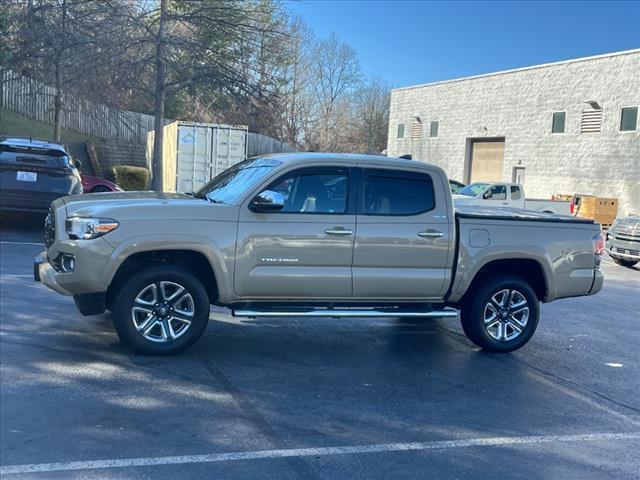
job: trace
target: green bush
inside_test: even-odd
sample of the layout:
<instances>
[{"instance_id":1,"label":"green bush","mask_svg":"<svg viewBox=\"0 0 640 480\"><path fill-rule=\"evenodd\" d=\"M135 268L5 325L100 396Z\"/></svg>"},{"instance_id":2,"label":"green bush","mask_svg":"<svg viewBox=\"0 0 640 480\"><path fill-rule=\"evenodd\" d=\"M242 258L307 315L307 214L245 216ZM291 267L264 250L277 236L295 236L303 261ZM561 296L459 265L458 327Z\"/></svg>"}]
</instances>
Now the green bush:
<instances>
[{"instance_id":1,"label":"green bush","mask_svg":"<svg viewBox=\"0 0 640 480\"><path fill-rule=\"evenodd\" d=\"M125 191L136 191L148 189L150 177L150 173L148 169L143 167L139 167L122 165L113 166L113 175L116 183Z\"/></svg>"}]
</instances>

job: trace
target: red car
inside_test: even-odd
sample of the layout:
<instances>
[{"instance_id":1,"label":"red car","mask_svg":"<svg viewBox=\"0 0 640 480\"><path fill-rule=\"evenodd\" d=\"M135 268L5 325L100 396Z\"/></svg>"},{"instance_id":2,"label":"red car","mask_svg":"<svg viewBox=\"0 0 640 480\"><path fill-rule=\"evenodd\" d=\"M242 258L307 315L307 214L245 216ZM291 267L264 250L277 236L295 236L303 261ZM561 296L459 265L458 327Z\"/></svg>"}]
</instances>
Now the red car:
<instances>
[{"instance_id":1,"label":"red car","mask_svg":"<svg viewBox=\"0 0 640 480\"><path fill-rule=\"evenodd\" d=\"M106 180L102 178L92 176L82 175L81 178L82 179L83 191L85 193L94 193L115 191L122 191L122 189L116 184Z\"/></svg>"}]
</instances>

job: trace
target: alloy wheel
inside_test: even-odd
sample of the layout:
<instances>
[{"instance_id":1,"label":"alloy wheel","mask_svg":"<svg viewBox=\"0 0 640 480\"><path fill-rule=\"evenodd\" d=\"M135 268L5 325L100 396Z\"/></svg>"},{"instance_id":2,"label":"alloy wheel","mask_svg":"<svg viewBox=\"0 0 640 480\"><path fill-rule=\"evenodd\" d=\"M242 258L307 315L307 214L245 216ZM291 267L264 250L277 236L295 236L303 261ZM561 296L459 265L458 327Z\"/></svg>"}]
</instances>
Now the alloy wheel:
<instances>
[{"instance_id":1,"label":"alloy wheel","mask_svg":"<svg viewBox=\"0 0 640 480\"><path fill-rule=\"evenodd\" d=\"M193 298L186 288L177 283L168 281L160 281L148 285L141 290L135 298L131 311L131 318L136 329L145 339L155 342L167 342L175 340L184 334L190 328L195 312L195 306Z\"/></svg>"},{"instance_id":2,"label":"alloy wheel","mask_svg":"<svg viewBox=\"0 0 640 480\"><path fill-rule=\"evenodd\" d=\"M521 292L515 289L503 289L494 294L486 304L484 310L484 327L487 333L496 340L504 342L513 340L522 334L528 322L530 311L527 299Z\"/></svg>"}]
</instances>

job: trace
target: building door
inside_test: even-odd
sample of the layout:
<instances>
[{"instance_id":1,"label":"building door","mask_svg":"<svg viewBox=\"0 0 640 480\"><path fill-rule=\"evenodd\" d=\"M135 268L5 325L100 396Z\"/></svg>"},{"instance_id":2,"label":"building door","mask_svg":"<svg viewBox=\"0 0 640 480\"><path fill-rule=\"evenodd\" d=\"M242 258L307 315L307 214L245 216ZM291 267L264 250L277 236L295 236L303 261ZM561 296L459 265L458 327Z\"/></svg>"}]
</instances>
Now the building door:
<instances>
[{"instance_id":1,"label":"building door","mask_svg":"<svg viewBox=\"0 0 640 480\"><path fill-rule=\"evenodd\" d=\"M482 140L476 140L471 143L471 163L469 183L482 181L487 182L499 182L503 180L504 151L505 147L504 137L500 139Z\"/></svg>"}]
</instances>

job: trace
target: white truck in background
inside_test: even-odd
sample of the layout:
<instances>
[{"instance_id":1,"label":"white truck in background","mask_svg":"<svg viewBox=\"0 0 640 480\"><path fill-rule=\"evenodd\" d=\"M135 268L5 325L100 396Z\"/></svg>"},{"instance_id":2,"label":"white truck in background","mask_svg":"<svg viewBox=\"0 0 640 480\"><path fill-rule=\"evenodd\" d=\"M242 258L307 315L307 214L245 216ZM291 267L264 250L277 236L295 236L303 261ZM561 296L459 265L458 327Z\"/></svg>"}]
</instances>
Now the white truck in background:
<instances>
[{"instance_id":1,"label":"white truck in background","mask_svg":"<svg viewBox=\"0 0 640 480\"><path fill-rule=\"evenodd\" d=\"M523 186L515 183L500 183L476 182L470 184L456 192L453 196L455 205L466 206L471 206L476 205L486 207L505 207L545 212L566 215L571 215L571 201L532 199L526 199Z\"/></svg>"}]
</instances>

